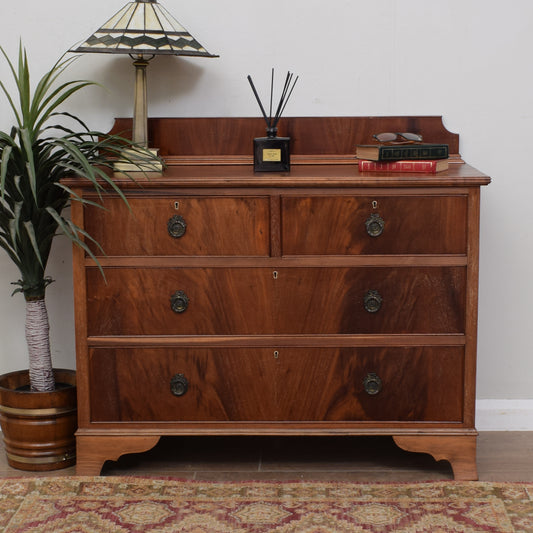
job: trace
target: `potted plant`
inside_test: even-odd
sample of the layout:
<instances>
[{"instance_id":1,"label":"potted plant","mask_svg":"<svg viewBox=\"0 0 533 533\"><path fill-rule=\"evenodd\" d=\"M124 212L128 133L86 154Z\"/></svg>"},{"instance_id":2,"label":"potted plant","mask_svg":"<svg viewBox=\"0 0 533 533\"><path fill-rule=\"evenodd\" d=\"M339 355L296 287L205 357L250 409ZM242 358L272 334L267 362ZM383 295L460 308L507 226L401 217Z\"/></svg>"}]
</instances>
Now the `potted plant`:
<instances>
[{"instance_id":1,"label":"potted plant","mask_svg":"<svg viewBox=\"0 0 533 533\"><path fill-rule=\"evenodd\" d=\"M1 80L0 86L14 114L15 123L9 132L0 131L0 245L19 269L20 276L13 294L22 293L26 303L26 335L30 369L0 376L0 418L9 465L28 470L47 470L69 466L75 462L76 397L75 372L67 370L55 370L52 365L45 295L47 287L53 280L45 273L53 239L58 233L62 233L96 260L85 241L92 238L71 222L63 212L70 201L84 201L72 193L61 181L65 176L74 174L91 182L99 193L112 189L125 199L112 180L110 169L118 160L136 165L124 152L124 148L132 148L143 156L138 163L143 168L158 160L148 151L119 136L92 131L76 116L59 110L62 104L73 95L95 83L84 80L58 82L59 78L74 59L62 57L40 80L32 91L27 54L21 43L16 68L1 46L0 51L9 65L15 84L12 94Z\"/></svg>"}]
</instances>

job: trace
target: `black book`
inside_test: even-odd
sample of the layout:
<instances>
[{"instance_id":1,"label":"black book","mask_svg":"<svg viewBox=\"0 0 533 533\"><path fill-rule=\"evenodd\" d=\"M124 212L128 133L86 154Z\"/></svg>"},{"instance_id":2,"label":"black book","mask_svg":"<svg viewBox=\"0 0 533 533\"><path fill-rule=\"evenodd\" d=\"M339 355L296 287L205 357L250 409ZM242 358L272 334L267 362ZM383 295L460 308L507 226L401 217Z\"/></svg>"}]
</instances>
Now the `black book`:
<instances>
[{"instance_id":1,"label":"black book","mask_svg":"<svg viewBox=\"0 0 533 533\"><path fill-rule=\"evenodd\" d=\"M417 160L426 160L445 159L449 157L449 148L447 144L417 143L412 144L394 145L357 145L356 150L356 158L375 161Z\"/></svg>"}]
</instances>

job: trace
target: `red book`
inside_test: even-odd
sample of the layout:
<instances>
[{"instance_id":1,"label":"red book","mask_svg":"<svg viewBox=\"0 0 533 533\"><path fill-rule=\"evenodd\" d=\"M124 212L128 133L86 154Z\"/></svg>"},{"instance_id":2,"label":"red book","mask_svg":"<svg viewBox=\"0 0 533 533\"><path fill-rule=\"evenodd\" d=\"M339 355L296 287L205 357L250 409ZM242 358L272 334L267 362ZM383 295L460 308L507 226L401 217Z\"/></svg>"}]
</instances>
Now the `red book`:
<instances>
[{"instance_id":1,"label":"red book","mask_svg":"<svg viewBox=\"0 0 533 533\"><path fill-rule=\"evenodd\" d=\"M448 169L448 159L442 159L440 160L413 160L391 161L379 161L359 160L358 164L360 171L367 171L374 172L378 171L383 172L395 172L436 173Z\"/></svg>"}]
</instances>

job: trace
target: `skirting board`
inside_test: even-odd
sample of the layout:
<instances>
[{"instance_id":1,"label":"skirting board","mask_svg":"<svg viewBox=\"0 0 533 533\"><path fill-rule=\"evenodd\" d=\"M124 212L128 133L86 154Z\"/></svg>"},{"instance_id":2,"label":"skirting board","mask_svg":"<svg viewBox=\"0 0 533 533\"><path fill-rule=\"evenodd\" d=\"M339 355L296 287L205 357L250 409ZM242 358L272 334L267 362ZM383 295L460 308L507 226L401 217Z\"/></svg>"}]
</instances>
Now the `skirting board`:
<instances>
[{"instance_id":1,"label":"skirting board","mask_svg":"<svg viewBox=\"0 0 533 533\"><path fill-rule=\"evenodd\" d=\"M476 427L478 431L533 431L533 399L516 400L477 399L476 404Z\"/></svg>"}]
</instances>

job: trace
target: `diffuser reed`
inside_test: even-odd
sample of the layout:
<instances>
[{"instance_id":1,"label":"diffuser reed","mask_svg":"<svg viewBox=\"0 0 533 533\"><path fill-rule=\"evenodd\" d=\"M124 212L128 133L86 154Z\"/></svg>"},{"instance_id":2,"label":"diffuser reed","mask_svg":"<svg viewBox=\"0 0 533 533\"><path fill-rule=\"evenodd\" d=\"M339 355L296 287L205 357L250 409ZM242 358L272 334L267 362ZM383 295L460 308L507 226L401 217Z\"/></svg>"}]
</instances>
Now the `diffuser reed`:
<instances>
[{"instance_id":1,"label":"diffuser reed","mask_svg":"<svg viewBox=\"0 0 533 533\"><path fill-rule=\"evenodd\" d=\"M269 137L274 136L277 129L277 125L292 93L295 85L299 77L294 78L294 74L289 72L287 74L279 102L274 116L272 116L274 89L274 69L272 69L271 79L269 116L267 116L266 112L250 75L246 76L249 82L253 92L261 110L267 126L267 133L269 133ZM270 133L274 133L271 136Z\"/></svg>"}]
</instances>

